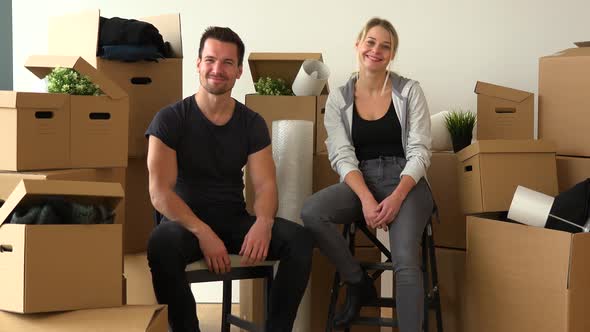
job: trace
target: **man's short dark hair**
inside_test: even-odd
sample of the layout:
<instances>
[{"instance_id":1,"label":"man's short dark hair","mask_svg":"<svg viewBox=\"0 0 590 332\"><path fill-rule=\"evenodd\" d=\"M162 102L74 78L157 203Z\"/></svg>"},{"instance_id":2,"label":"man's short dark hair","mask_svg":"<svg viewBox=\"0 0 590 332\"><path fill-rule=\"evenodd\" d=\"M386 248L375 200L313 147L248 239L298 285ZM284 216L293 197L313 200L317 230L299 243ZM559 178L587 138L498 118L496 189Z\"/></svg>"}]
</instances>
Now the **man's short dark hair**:
<instances>
[{"instance_id":1,"label":"man's short dark hair","mask_svg":"<svg viewBox=\"0 0 590 332\"><path fill-rule=\"evenodd\" d=\"M245 50L244 44L241 39L234 31L227 27L209 26L202 35L200 42L199 50L198 55L200 60L202 56L202 51L206 40L210 38L223 42L232 43L236 45L238 52L238 65L242 67Z\"/></svg>"}]
</instances>

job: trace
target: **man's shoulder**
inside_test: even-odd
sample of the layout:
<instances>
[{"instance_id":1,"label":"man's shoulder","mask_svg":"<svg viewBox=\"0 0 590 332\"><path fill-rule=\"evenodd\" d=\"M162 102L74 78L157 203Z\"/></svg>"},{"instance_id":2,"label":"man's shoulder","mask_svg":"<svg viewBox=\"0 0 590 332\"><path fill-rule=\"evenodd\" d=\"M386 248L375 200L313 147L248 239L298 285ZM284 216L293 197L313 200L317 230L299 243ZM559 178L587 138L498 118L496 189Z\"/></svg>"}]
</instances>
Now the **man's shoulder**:
<instances>
[{"instance_id":1,"label":"man's shoulder","mask_svg":"<svg viewBox=\"0 0 590 332\"><path fill-rule=\"evenodd\" d=\"M263 121L263 119L261 115L247 106L240 102L236 100L236 102L235 111L239 113L241 118L244 120L247 125L249 125L255 122L259 121Z\"/></svg>"}]
</instances>

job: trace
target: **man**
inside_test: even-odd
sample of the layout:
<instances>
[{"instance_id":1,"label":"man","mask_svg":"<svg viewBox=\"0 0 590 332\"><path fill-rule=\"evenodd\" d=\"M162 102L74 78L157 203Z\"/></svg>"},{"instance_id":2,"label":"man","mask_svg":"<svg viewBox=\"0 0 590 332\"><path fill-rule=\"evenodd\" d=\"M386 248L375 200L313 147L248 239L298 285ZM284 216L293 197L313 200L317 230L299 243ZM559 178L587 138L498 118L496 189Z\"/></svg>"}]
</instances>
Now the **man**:
<instances>
[{"instance_id":1,"label":"man","mask_svg":"<svg viewBox=\"0 0 590 332\"><path fill-rule=\"evenodd\" d=\"M269 319L266 323L266 331L290 331L309 278L313 240L304 228L292 222L275 217L277 206L276 177L268 130L263 118L231 97L231 90L242 73L244 46L238 35L229 28L210 27L202 35L197 63L201 87L196 94L161 110L154 118L146 133L149 138L148 162L149 176L149 188L152 204L163 216L163 220L151 235L148 246L148 257L154 288L158 302L169 305L169 322L173 332L199 332L195 301L184 273L187 264L204 258L210 270L222 274L230 270L229 253L242 255L244 264L254 264L268 259L280 261L271 292ZM243 194L243 167L247 162L255 194L254 210L256 217L247 214Z\"/></svg>"}]
</instances>

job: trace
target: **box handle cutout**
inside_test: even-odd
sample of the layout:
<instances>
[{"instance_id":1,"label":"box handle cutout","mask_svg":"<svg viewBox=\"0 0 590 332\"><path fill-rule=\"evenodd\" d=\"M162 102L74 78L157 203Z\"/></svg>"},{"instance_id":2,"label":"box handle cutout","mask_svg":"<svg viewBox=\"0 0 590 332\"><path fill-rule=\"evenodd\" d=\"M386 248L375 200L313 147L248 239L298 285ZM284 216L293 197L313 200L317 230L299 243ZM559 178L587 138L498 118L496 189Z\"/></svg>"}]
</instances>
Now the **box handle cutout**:
<instances>
[{"instance_id":1,"label":"box handle cutout","mask_svg":"<svg viewBox=\"0 0 590 332\"><path fill-rule=\"evenodd\" d=\"M505 114L516 113L516 109L514 108L497 108L496 107L495 112L501 114Z\"/></svg>"},{"instance_id":2,"label":"box handle cutout","mask_svg":"<svg viewBox=\"0 0 590 332\"><path fill-rule=\"evenodd\" d=\"M464 168L465 172L469 172L473 171L473 166L471 165L466 166Z\"/></svg>"},{"instance_id":3,"label":"box handle cutout","mask_svg":"<svg viewBox=\"0 0 590 332\"><path fill-rule=\"evenodd\" d=\"M147 77L134 77L130 80L132 84L137 85L147 85L152 83L152 82L151 78Z\"/></svg>"},{"instance_id":4,"label":"box handle cutout","mask_svg":"<svg viewBox=\"0 0 590 332\"><path fill-rule=\"evenodd\" d=\"M12 252L13 250L13 246L11 245L0 245L0 253L7 252Z\"/></svg>"},{"instance_id":5,"label":"box handle cutout","mask_svg":"<svg viewBox=\"0 0 590 332\"><path fill-rule=\"evenodd\" d=\"M110 113L98 112L93 112L89 114L89 118L92 120L108 120L111 118L111 114Z\"/></svg>"},{"instance_id":6,"label":"box handle cutout","mask_svg":"<svg viewBox=\"0 0 590 332\"><path fill-rule=\"evenodd\" d=\"M35 118L38 119L52 119L53 117L53 112L51 111L36 111L35 114Z\"/></svg>"},{"instance_id":7,"label":"box handle cutout","mask_svg":"<svg viewBox=\"0 0 590 332\"><path fill-rule=\"evenodd\" d=\"M324 107L322 108L321 109L321 114L325 114L325 107Z\"/></svg>"}]
</instances>

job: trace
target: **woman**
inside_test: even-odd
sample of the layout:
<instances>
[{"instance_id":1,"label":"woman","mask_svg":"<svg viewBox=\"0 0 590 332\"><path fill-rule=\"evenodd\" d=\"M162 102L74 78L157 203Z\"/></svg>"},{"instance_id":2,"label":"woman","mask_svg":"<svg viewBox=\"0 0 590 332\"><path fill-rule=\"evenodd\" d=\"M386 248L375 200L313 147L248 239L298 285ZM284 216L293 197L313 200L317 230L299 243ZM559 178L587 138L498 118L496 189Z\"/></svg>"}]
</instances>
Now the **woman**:
<instances>
[{"instance_id":1,"label":"woman","mask_svg":"<svg viewBox=\"0 0 590 332\"><path fill-rule=\"evenodd\" d=\"M373 282L351 255L346 242L338 232L334 224L349 224L363 218L369 227L385 229L389 234L395 277L396 310L401 332L417 332L422 330L424 298L420 253L421 236L433 209L433 198L424 177L430 162L430 115L424 95L418 83L391 72L389 66L396 54L399 42L396 31L388 20L373 18L367 22L357 39L356 46L360 70L343 86L331 92L326 105L325 124L328 135L326 142L331 166L340 176L342 182L319 191L305 202L302 212L303 224L311 230L320 249L335 265L343 280L348 285L345 309L336 315L334 321L334 327L344 327L357 316L361 305L374 301L377 296Z\"/></svg>"}]
</instances>

